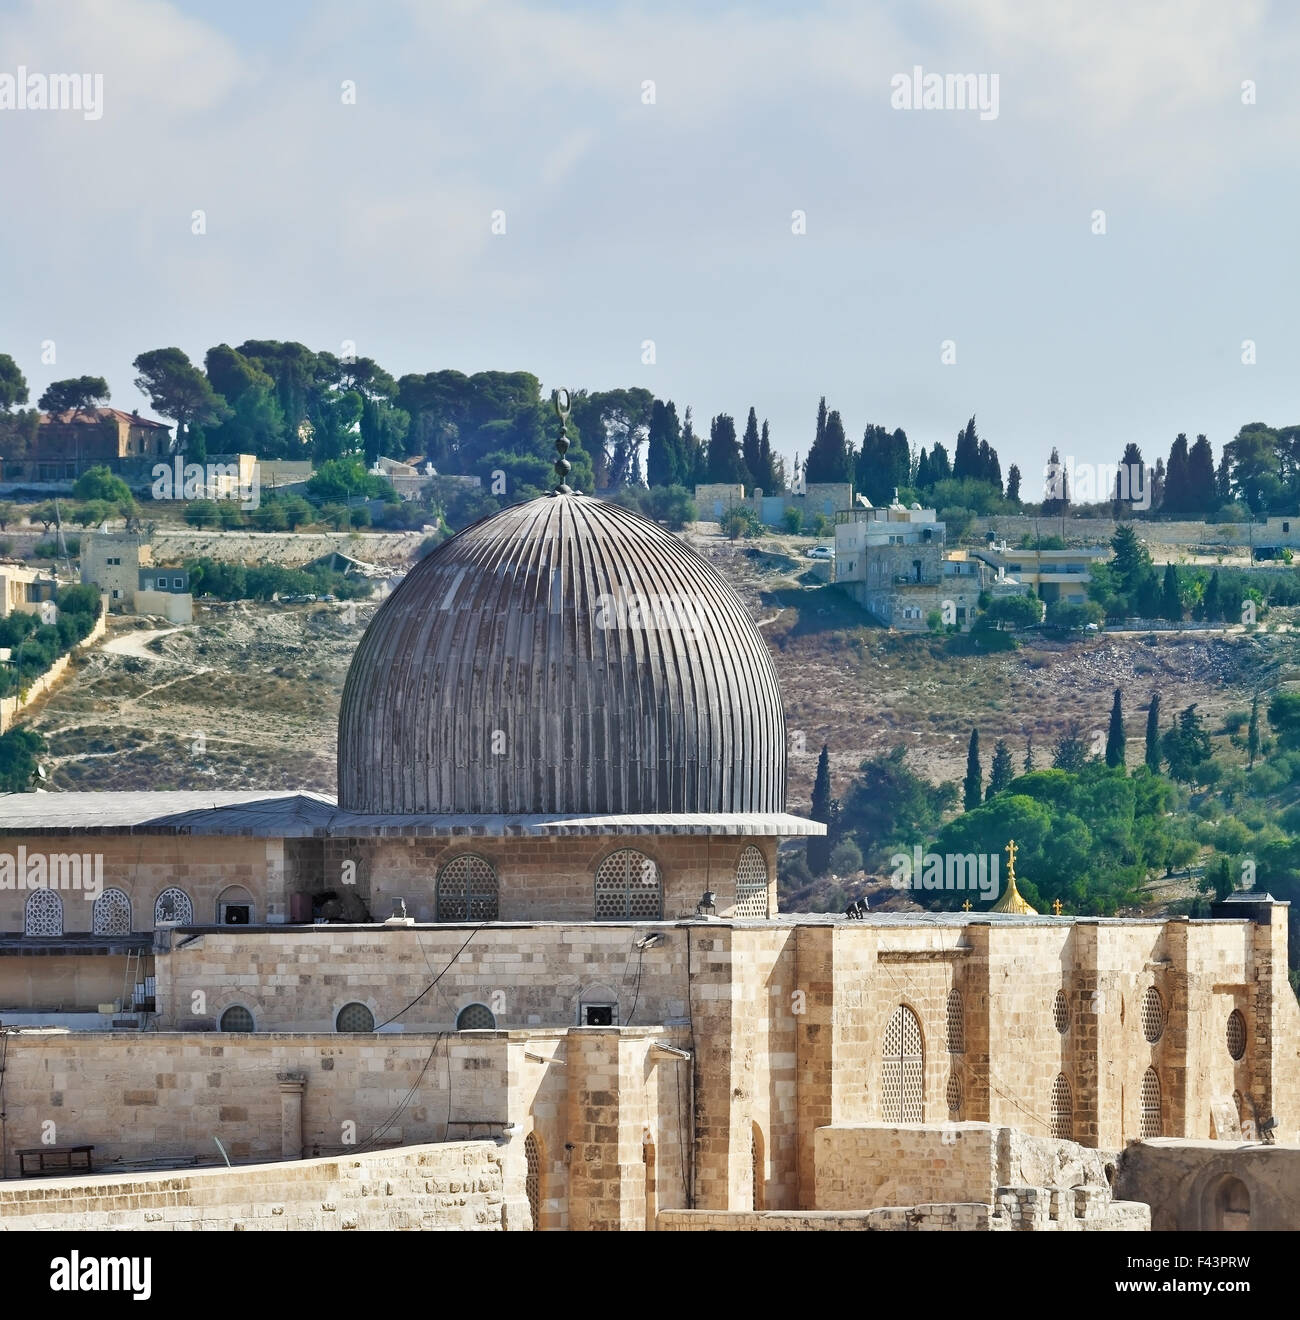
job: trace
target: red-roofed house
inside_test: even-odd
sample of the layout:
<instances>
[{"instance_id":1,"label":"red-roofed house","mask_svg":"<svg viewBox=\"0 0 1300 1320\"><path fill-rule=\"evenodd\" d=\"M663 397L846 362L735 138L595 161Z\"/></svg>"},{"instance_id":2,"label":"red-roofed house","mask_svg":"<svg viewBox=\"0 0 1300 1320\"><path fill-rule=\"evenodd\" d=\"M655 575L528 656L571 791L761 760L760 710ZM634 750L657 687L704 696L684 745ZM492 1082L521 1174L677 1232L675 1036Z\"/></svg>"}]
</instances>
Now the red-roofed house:
<instances>
[{"instance_id":1,"label":"red-roofed house","mask_svg":"<svg viewBox=\"0 0 1300 1320\"><path fill-rule=\"evenodd\" d=\"M74 479L90 467L105 465L115 472L166 456L170 450L171 428L165 424L114 408L103 407L79 413L42 414L36 438L22 458L4 464L4 480L59 481Z\"/></svg>"}]
</instances>

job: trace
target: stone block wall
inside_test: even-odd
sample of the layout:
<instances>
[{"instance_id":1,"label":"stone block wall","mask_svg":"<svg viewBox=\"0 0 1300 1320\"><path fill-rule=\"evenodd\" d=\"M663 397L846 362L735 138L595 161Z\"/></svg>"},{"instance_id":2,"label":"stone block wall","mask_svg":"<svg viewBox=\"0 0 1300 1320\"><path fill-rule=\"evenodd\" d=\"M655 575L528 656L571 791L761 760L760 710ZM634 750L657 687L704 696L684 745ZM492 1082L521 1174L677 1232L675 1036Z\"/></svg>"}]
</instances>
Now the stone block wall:
<instances>
[{"instance_id":1,"label":"stone block wall","mask_svg":"<svg viewBox=\"0 0 1300 1320\"><path fill-rule=\"evenodd\" d=\"M349 927L327 925L250 933L233 929L209 932L185 942L174 938L171 952L156 956L159 1026L173 1030L213 1028L232 1004L248 1007L258 1030L334 1031L339 1010L350 1001L365 1004L379 1026L411 1003L394 1030L454 1029L460 1009L479 1002L493 1013L498 1029L579 1026L580 1005L616 1003L618 1024L657 1024L687 1016L686 930L679 927L660 927L661 942L642 951L634 945L656 928L612 923L563 926ZM442 974L435 988L411 1005L438 973Z\"/></svg>"},{"instance_id":2,"label":"stone block wall","mask_svg":"<svg viewBox=\"0 0 1300 1320\"><path fill-rule=\"evenodd\" d=\"M498 1231L530 1228L522 1188L506 1185L502 1148L495 1142L477 1141L414 1146L341 1158L225 1168L27 1180L0 1185L0 1231L189 1230L262 1230L317 1231L348 1230Z\"/></svg>"}]
</instances>

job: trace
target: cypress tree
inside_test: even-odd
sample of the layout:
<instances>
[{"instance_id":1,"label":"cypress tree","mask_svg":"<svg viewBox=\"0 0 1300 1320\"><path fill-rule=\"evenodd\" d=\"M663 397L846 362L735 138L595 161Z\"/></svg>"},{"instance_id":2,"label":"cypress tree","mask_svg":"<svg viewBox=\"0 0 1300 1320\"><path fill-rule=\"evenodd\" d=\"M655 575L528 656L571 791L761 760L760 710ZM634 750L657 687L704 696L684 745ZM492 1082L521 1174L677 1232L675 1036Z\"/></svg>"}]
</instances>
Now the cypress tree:
<instances>
[{"instance_id":1,"label":"cypress tree","mask_svg":"<svg viewBox=\"0 0 1300 1320\"><path fill-rule=\"evenodd\" d=\"M819 759L812 793L810 819L829 825L831 804L831 786L828 745L824 743ZM830 845L829 836L809 837L807 844L807 862L810 870L814 876L823 875L829 867Z\"/></svg>"},{"instance_id":2,"label":"cypress tree","mask_svg":"<svg viewBox=\"0 0 1300 1320\"><path fill-rule=\"evenodd\" d=\"M734 419L726 414L720 414L711 420L708 448L708 473L710 482L724 484L741 484L745 482L744 464L736 436Z\"/></svg>"},{"instance_id":3,"label":"cypress tree","mask_svg":"<svg viewBox=\"0 0 1300 1320\"><path fill-rule=\"evenodd\" d=\"M1211 446L1205 434L1199 434L1189 453L1187 475L1187 488L1189 511L1198 514L1210 513L1216 506L1216 478Z\"/></svg>"},{"instance_id":4,"label":"cypress tree","mask_svg":"<svg viewBox=\"0 0 1300 1320\"><path fill-rule=\"evenodd\" d=\"M932 481L937 482L948 479L953 475L947 450L941 443L936 442L931 451L930 460L930 469Z\"/></svg>"},{"instance_id":5,"label":"cypress tree","mask_svg":"<svg viewBox=\"0 0 1300 1320\"><path fill-rule=\"evenodd\" d=\"M1212 574L1205 591L1202 604L1205 621L1215 622L1220 620L1222 616L1221 588L1218 569L1216 569Z\"/></svg>"},{"instance_id":6,"label":"cypress tree","mask_svg":"<svg viewBox=\"0 0 1300 1320\"><path fill-rule=\"evenodd\" d=\"M929 489L933 483L930 473L929 457L926 449L922 447L918 459L915 481L916 488L920 491Z\"/></svg>"},{"instance_id":7,"label":"cypress tree","mask_svg":"<svg viewBox=\"0 0 1300 1320\"><path fill-rule=\"evenodd\" d=\"M1121 689L1115 689L1105 752L1106 765L1113 768L1125 766L1125 739L1123 722Z\"/></svg>"},{"instance_id":8,"label":"cypress tree","mask_svg":"<svg viewBox=\"0 0 1300 1320\"><path fill-rule=\"evenodd\" d=\"M744 465L746 486L750 489L761 486L768 494L768 488L762 484L763 475L760 448L761 444L755 408L750 407L742 442L742 460Z\"/></svg>"},{"instance_id":9,"label":"cypress tree","mask_svg":"<svg viewBox=\"0 0 1300 1320\"><path fill-rule=\"evenodd\" d=\"M1173 563L1168 563L1165 569L1161 594L1161 618L1178 623L1183 617L1183 609L1177 571Z\"/></svg>"},{"instance_id":10,"label":"cypress tree","mask_svg":"<svg viewBox=\"0 0 1300 1320\"><path fill-rule=\"evenodd\" d=\"M1161 762L1159 720L1159 711L1160 699L1158 693L1153 693L1148 712L1146 731L1145 764L1152 773L1159 773Z\"/></svg>"},{"instance_id":11,"label":"cypress tree","mask_svg":"<svg viewBox=\"0 0 1300 1320\"><path fill-rule=\"evenodd\" d=\"M1021 474L1018 465L1012 464L1008 470L1006 488L1006 499L1011 502L1020 503L1020 494Z\"/></svg>"},{"instance_id":12,"label":"cypress tree","mask_svg":"<svg viewBox=\"0 0 1300 1320\"><path fill-rule=\"evenodd\" d=\"M1164 506L1167 512L1174 515L1182 515L1188 511L1190 499L1189 480L1189 448L1186 433L1179 433L1172 445L1165 475L1164 496Z\"/></svg>"},{"instance_id":13,"label":"cypress tree","mask_svg":"<svg viewBox=\"0 0 1300 1320\"><path fill-rule=\"evenodd\" d=\"M1029 734L1027 738L1026 750L1023 765L1023 769L1025 774L1032 773L1035 769L1035 763L1032 734Z\"/></svg>"},{"instance_id":14,"label":"cypress tree","mask_svg":"<svg viewBox=\"0 0 1300 1320\"><path fill-rule=\"evenodd\" d=\"M968 757L966 774L964 784L964 809L968 811L977 808L983 800L982 775L980 760L978 730L973 728L968 747Z\"/></svg>"},{"instance_id":15,"label":"cypress tree","mask_svg":"<svg viewBox=\"0 0 1300 1320\"><path fill-rule=\"evenodd\" d=\"M1259 751L1260 743L1258 713L1258 691L1253 696L1248 728L1247 747L1249 759L1248 768L1252 769Z\"/></svg>"},{"instance_id":16,"label":"cypress tree","mask_svg":"<svg viewBox=\"0 0 1300 1320\"><path fill-rule=\"evenodd\" d=\"M990 780L986 793L986 801L990 800L1009 785L1014 777L1012 758L1008 746L1004 740L998 739L995 745L991 766Z\"/></svg>"},{"instance_id":17,"label":"cypress tree","mask_svg":"<svg viewBox=\"0 0 1300 1320\"><path fill-rule=\"evenodd\" d=\"M972 415L964 429L957 434L952 474L956 479L967 478L983 480L985 474L981 471L980 454L980 443L976 432L975 417Z\"/></svg>"},{"instance_id":18,"label":"cypress tree","mask_svg":"<svg viewBox=\"0 0 1300 1320\"><path fill-rule=\"evenodd\" d=\"M682 452L681 430L674 403L656 399L652 406L646 457L647 481L650 486L667 486L675 484L689 484L693 475L690 461Z\"/></svg>"},{"instance_id":19,"label":"cypress tree","mask_svg":"<svg viewBox=\"0 0 1300 1320\"><path fill-rule=\"evenodd\" d=\"M764 419L762 424L759 445L759 472L755 474L755 480L765 494L777 493L778 482L771 445L768 420Z\"/></svg>"}]
</instances>

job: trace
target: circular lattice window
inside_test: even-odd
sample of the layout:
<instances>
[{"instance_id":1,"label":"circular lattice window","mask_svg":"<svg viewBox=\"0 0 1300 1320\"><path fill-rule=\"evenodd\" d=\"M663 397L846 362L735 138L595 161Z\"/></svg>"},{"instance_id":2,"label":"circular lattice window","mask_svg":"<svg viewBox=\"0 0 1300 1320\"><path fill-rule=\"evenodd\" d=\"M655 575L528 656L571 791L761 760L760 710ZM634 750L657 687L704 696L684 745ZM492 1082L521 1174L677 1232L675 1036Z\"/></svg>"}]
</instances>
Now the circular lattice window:
<instances>
[{"instance_id":1,"label":"circular lattice window","mask_svg":"<svg viewBox=\"0 0 1300 1320\"><path fill-rule=\"evenodd\" d=\"M1244 1018L1238 1010L1233 1010L1228 1019L1226 1037L1228 1050L1232 1059L1239 1060L1243 1057L1246 1047L1246 1031Z\"/></svg>"},{"instance_id":2,"label":"circular lattice window","mask_svg":"<svg viewBox=\"0 0 1300 1320\"><path fill-rule=\"evenodd\" d=\"M1056 1028L1060 1034L1067 1034L1070 1024L1070 1009L1069 1000L1064 991L1058 991L1054 1002L1054 1020Z\"/></svg>"},{"instance_id":3,"label":"circular lattice window","mask_svg":"<svg viewBox=\"0 0 1300 1320\"><path fill-rule=\"evenodd\" d=\"M962 1107L963 1097L963 1090L959 1075L953 1074L948 1081L946 1091L947 1106L951 1116L955 1117L959 1115Z\"/></svg>"},{"instance_id":4,"label":"circular lattice window","mask_svg":"<svg viewBox=\"0 0 1300 1320\"><path fill-rule=\"evenodd\" d=\"M1164 1002L1158 990L1150 986L1144 993L1141 1009L1141 1022L1144 1035L1148 1042L1155 1043L1159 1041L1163 1034L1166 1022Z\"/></svg>"},{"instance_id":5,"label":"circular lattice window","mask_svg":"<svg viewBox=\"0 0 1300 1320\"><path fill-rule=\"evenodd\" d=\"M357 1002L353 1002L343 1006L339 1011L336 1020L336 1030L340 1032L355 1032L368 1033L374 1031L375 1023L373 1014L366 1005Z\"/></svg>"}]
</instances>

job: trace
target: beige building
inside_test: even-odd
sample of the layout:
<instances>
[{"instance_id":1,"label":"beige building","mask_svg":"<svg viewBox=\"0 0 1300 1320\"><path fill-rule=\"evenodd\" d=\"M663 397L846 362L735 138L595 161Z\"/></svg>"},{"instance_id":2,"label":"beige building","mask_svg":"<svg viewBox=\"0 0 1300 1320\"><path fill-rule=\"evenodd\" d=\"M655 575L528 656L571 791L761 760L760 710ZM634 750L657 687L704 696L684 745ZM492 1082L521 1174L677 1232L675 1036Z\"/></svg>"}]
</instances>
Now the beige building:
<instances>
[{"instance_id":1,"label":"beige building","mask_svg":"<svg viewBox=\"0 0 1300 1320\"><path fill-rule=\"evenodd\" d=\"M58 582L54 576L16 563L0 562L0 618L4 618L15 611L40 614L51 607L58 590Z\"/></svg>"},{"instance_id":2,"label":"beige building","mask_svg":"<svg viewBox=\"0 0 1300 1320\"><path fill-rule=\"evenodd\" d=\"M81 582L98 587L107 597L109 611L161 616L174 623L189 624L193 617L193 602L186 571L182 565L155 565L153 549L147 537L140 533L95 531L81 537L80 572Z\"/></svg>"},{"instance_id":3,"label":"beige building","mask_svg":"<svg viewBox=\"0 0 1300 1320\"><path fill-rule=\"evenodd\" d=\"M1074 549L1019 549L1003 548L972 551L974 555L989 565L1002 577L1022 584L1048 604L1084 604L1088 599L1087 591L1093 565L1110 557L1110 549L1101 545Z\"/></svg>"},{"instance_id":4,"label":"beige building","mask_svg":"<svg viewBox=\"0 0 1300 1320\"><path fill-rule=\"evenodd\" d=\"M776 895L776 848L824 828L785 812L785 728L779 689L762 637L722 577L659 527L620 507L564 493L515 506L466 530L423 559L379 609L352 662L340 713L339 794L15 794L0 823L0 1009L6 1038L6 1176L52 1122L60 1147L93 1146L94 1160L121 1162L120 1182L0 1185L0 1227L427 1227L572 1229L829 1228L1090 1231L1147 1228L1160 1171L1133 1175L1115 1200L1125 1143L1170 1138L1215 1143L1244 1189L1246 1223L1271 1182L1231 1155L1248 1132L1293 1142L1300 1133L1300 1011L1287 979L1287 905L1244 894L1206 921L1037 916L1010 891L957 914L780 915ZM672 590L701 604L689 627L608 613L614 588L657 599ZM194 1171L216 1135L235 1161L304 1160L293 1180L252 1167ZM127 1166L161 1158L187 1170L163 1176Z\"/></svg>"}]
</instances>

